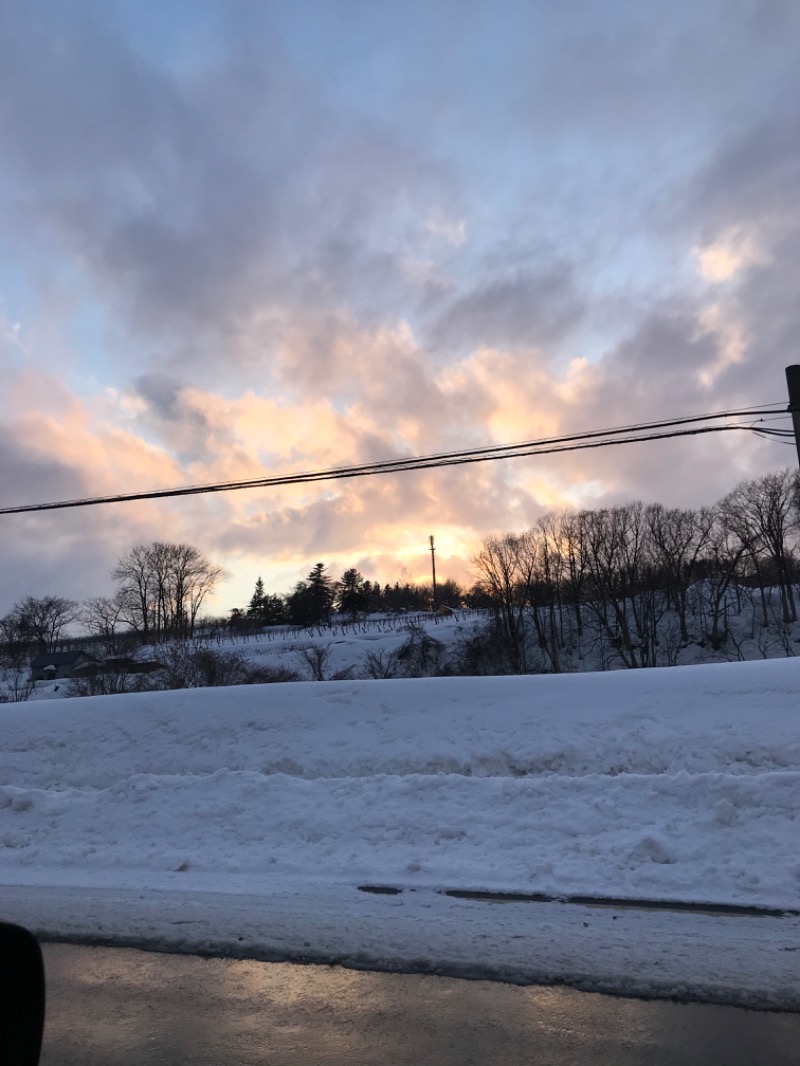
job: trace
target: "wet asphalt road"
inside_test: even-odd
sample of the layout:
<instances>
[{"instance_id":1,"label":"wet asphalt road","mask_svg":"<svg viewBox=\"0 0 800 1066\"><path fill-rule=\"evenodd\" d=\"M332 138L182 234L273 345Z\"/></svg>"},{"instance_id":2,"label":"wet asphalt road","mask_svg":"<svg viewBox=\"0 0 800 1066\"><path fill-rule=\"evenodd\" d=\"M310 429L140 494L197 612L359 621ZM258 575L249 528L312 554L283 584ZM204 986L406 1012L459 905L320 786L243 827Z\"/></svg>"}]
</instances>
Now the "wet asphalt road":
<instances>
[{"instance_id":1,"label":"wet asphalt road","mask_svg":"<svg viewBox=\"0 0 800 1066\"><path fill-rule=\"evenodd\" d=\"M48 1007L42 1066L153 1066L256 1066L331 1066L385 1064L396 1066L465 1066L496 1063L511 1066L794 1066L800 1062L800 1015L748 1011L737 1008L629 1000L559 988L519 987L446 978L356 972L344 969L153 954L135 950L43 945L48 984Z\"/></svg>"}]
</instances>

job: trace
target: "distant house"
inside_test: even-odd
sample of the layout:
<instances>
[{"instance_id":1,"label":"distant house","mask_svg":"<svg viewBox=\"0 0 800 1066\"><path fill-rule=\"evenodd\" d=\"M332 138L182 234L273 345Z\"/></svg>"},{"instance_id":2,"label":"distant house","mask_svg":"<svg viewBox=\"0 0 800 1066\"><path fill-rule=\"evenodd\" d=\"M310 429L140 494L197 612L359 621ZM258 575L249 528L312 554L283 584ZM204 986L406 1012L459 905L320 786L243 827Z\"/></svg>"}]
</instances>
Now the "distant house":
<instances>
[{"instance_id":1,"label":"distant house","mask_svg":"<svg viewBox=\"0 0 800 1066\"><path fill-rule=\"evenodd\" d=\"M135 674L150 673L161 669L161 663L154 660L139 660L124 656L110 656L95 664L96 668L94 672L100 674Z\"/></svg>"},{"instance_id":2,"label":"distant house","mask_svg":"<svg viewBox=\"0 0 800 1066\"><path fill-rule=\"evenodd\" d=\"M40 653L33 658L30 665L32 681L52 680L70 678L92 669L96 665L96 661L93 657L82 651L71 651L69 652L52 652Z\"/></svg>"}]
</instances>

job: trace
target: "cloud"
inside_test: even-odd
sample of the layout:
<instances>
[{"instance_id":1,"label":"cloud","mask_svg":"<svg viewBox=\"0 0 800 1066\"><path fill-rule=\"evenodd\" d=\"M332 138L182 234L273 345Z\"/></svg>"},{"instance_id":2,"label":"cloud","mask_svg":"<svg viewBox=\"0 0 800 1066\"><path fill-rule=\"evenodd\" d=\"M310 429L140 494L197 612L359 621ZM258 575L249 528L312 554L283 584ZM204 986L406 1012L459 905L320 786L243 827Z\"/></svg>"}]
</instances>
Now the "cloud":
<instances>
[{"instance_id":1,"label":"cloud","mask_svg":"<svg viewBox=\"0 0 800 1066\"><path fill-rule=\"evenodd\" d=\"M722 235L712 243L704 247L699 247L694 250L701 274L705 280L717 283L729 281L742 271L752 265L763 261L764 253L755 235L744 233L740 230L734 229Z\"/></svg>"},{"instance_id":2,"label":"cloud","mask_svg":"<svg viewBox=\"0 0 800 1066\"><path fill-rule=\"evenodd\" d=\"M554 347L576 327L583 311L583 302L575 286L571 270L563 264L554 263L546 273L537 276L520 272L506 278L497 278L484 282L455 300L432 328L433 347L450 351L486 347L515 348Z\"/></svg>"},{"instance_id":3,"label":"cloud","mask_svg":"<svg viewBox=\"0 0 800 1066\"><path fill-rule=\"evenodd\" d=\"M465 220L448 217L438 210L434 210L429 216L426 225L427 230L436 237L440 237L457 247L463 244L467 236L467 225Z\"/></svg>"},{"instance_id":4,"label":"cloud","mask_svg":"<svg viewBox=\"0 0 800 1066\"><path fill-rule=\"evenodd\" d=\"M232 35L221 58L181 76L140 54L90 6L76 25L39 25L26 17L8 18L2 47L3 95L14 102L0 127L0 142L13 192L19 243L28 255L60 256L155 350L161 367L167 355L176 371L212 379L231 369L267 372L280 344L285 314L298 316L310 306L334 318L345 301L376 316L401 297L413 302L431 283L409 268L411 247L424 260L435 245L426 218L448 218L443 205L456 195L447 166L420 146L410 149L358 117L334 113L314 84L287 57L263 23L248 23L258 42Z\"/></svg>"},{"instance_id":5,"label":"cloud","mask_svg":"<svg viewBox=\"0 0 800 1066\"><path fill-rule=\"evenodd\" d=\"M410 4L401 17L383 6L334 2L329 5L210 5L209 28L196 39L178 8L85 3L7 5L0 16L0 361L0 445L8 503L226 480L435 452L779 400L800 325L796 295L800 282L798 5L678 0L666 14L627 1L605 9L583 0L568 18L556 5L511 2L501 21L490 4ZM392 568L427 564L426 536L433 531L456 567L485 532L523 528L549 507L642 497L676 504L710 502L741 477L788 461L785 448L743 436L674 442L361 481L30 517L0 524L0 605L31 591L100 592L114 557L134 542L169 535L233 560L243 583L262 570L289 584L319 558Z\"/></svg>"},{"instance_id":6,"label":"cloud","mask_svg":"<svg viewBox=\"0 0 800 1066\"><path fill-rule=\"evenodd\" d=\"M13 502L193 483L198 484L319 468L467 445L473 437L503 442L625 422L631 415L656 418L696 409L710 400L701 374L719 358L722 343L709 327L698 337L696 320L685 306L680 315L663 308L599 365L576 359L557 377L541 352L483 349L436 371L406 335L404 358L382 361L371 358L370 343L380 352L383 339L366 331L361 337L361 393L356 403L339 410L329 397L274 400L247 391L231 397L150 377L128 395L101 396L88 403L62 391L52 399L60 416L5 413L3 451ZM56 574L60 592L77 596L108 591L108 573L115 558L133 543L160 538L189 541L224 561L247 581L247 574L262 572L269 581L298 577L319 557L342 569L354 558L395 559L425 576L424 538L432 531L460 572L483 534L527 527L547 509L643 496L679 504L707 502L731 484L744 466L734 447L674 443L540 460L527 459L268 491L257 490L71 513L55 513L5 524L1 547L7 561L0 594L9 603ZM425 370L433 399L431 408L413 372L416 360ZM35 542L47 549L49 566L37 570L30 546ZM15 385L18 400L40 379L35 374ZM679 399L680 410L664 410L664 393ZM643 376L643 352L651 370ZM371 573L383 581L393 574Z\"/></svg>"},{"instance_id":7,"label":"cloud","mask_svg":"<svg viewBox=\"0 0 800 1066\"><path fill-rule=\"evenodd\" d=\"M86 402L61 387L49 393L53 414L31 412L30 390L47 388L47 380L32 370L16 382L15 395L27 413L15 415L7 408L3 421L10 504L149 488L208 483L362 462L463 445L473 405L497 418L497 430L503 437L514 424L513 391L501 388L501 379L524 368L527 360L488 352L464 361L458 371L433 372L406 332L402 358L380 362L385 337L365 331L358 347L363 359L362 394L353 406L339 410L329 398L276 401L247 391L229 398L154 376L138 380L131 394L103 394ZM254 571L268 566L303 571L310 557L328 557L343 568L354 555L403 558L432 531L462 552L488 529L532 521L548 497L546 477L533 484L517 470L496 465L265 491L257 490L86 511L45 513L33 519L12 519L15 536L22 521L51 553L65 523L88 546L60 583L73 595L106 592L112 560L134 542L160 538L188 540ZM4 538L4 556L19 563L5 568L0 596L12 601L22 595L32 576L27 550L20 552L12 536ZM434 399L429 409L413 367L424 366ZM516 389L521 405L536 388L531 376ZM102 538L102 551L90 549Z\"/></svg>"}]
</instances>

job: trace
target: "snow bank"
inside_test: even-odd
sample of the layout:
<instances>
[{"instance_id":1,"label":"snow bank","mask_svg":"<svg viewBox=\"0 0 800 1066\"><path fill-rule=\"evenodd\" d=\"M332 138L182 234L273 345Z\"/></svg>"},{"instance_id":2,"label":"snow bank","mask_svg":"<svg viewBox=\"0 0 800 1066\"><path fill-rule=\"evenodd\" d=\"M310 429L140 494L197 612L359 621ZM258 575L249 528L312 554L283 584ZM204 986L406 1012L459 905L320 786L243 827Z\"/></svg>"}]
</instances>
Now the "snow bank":
<instances>
[{"instance_id":1,"label":"snow bank","mask_svg":"<svg viewBox=\"0 0 800 1066\"><path fill-rule=\"evenodd\" d=\"M543 677L311 683L77 699L0 707L0 885L130 888L185 893L210 890L244 897L315 890L317 906L325 907L326 888L378 883L411 889L461 888L748 904L789 910L800 908L800 728L800 662L778 661L635 672Z\"/></svg>"}]
</instances>

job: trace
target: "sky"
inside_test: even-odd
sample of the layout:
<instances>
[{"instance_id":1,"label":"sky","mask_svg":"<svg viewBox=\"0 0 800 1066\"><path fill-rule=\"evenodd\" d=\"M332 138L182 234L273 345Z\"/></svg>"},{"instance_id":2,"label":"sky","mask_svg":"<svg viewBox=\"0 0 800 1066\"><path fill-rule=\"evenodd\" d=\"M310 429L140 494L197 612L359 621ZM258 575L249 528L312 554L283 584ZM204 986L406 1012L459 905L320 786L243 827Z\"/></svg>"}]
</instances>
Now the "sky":
<instances>
[{"instance_id":1,"label":"sky","mask_svg":"<svg viewBox=\"0 0 800 1066\"><path fill-rule=\"evenodd\" d=\"M210 0L201 6L178 0L4 0L0 19L0 507L288 473L786 401L784 366L800 361L800 62L800 9L794 0L680 0L667 5L645 2L432 0L377 4L363 0ZM795 448L742 433L343 482L0 518L0 615L25 595L108 595L114 561L131 546L157 539L192 543L231 574L209 607L219 613L246 603L260 574L269 591L284 592L322 559L335 577L350 565L383 582L428 577L428 534L436 534L438 575L468 581L470 557L486 534L525 529L548 510L642 499L680 507L712 503L743 479L796 463Z\"/></svg>"}]
</instances>

